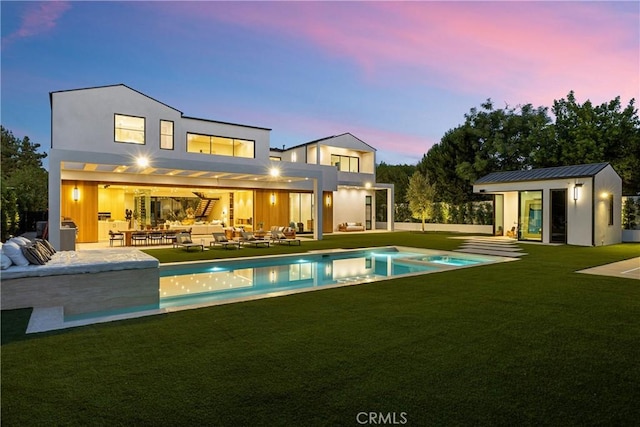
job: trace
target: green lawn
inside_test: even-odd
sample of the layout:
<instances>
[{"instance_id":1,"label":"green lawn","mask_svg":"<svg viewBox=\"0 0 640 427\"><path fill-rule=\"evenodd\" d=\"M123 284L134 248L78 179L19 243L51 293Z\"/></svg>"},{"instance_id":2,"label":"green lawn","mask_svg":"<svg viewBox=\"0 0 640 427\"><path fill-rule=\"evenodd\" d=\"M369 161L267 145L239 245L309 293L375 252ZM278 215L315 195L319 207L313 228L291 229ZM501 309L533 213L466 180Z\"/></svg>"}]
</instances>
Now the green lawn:
<instances>
[{"instance_id":1,"label":"green lawn","mask_svg":"<svg viewBox=\"0 0 640 427\"><path fill-rule=\"evenodd\" d=\"M603 247L521 245L529 254L520 261L195 310L29 336L24 335L29 310L2 312L2 425L160 425L277 426L356 425L359 412L396 413L396 421L406 417L407 425L637 425L640 415L640 281L579 274L573 271L640 255L640 245L625 244ZM273 254L320 248L374 246L392 244L452 250L462 242L440 233L387 233L383 234L329 236L321 242L304 242L302 246L187 253L177 249L148 250L163 261L195 259L204 257Z\"/></svg>"}]
</instances>

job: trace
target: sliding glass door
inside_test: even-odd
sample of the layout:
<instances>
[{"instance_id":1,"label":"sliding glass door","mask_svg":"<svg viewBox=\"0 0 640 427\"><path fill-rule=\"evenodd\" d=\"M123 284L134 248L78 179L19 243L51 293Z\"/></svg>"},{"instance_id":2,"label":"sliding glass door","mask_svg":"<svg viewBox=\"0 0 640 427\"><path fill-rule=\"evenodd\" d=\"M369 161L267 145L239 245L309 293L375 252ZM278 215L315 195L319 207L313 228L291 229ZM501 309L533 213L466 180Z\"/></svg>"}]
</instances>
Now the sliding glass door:
<instances>
[{"instance_id":1,"label":"sliding glass door","mask_svg":"<svg viewBox=\"0 0 640 427\"><path fill-rule=\"evenodd\" d=\"M518 239L525 240L542 241L542 191L536 191L519 191L519 220Z\"/></svg>"}]
</instances>

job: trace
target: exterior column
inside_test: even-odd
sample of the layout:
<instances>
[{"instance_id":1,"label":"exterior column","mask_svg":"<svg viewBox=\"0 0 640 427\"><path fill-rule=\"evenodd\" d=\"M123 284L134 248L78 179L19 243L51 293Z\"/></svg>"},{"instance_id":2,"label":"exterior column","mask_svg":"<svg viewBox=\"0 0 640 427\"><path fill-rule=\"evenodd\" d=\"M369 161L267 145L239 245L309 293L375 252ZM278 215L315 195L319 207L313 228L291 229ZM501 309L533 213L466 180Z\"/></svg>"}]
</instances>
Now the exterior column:
<instances>
[{"instance_id":1,"label":"exterior column","mask_svg":"<svg viewBox=\"0 0 640 427\"><path fill-rule=\"evenodd\" d=\"M56 250L60 250L60 237L61 215L61 164L54 150L51 151L49 158L49 166L48 187L49 191L48 200L48 240Z\"/></svg>"},{"instance_id":2,"label":"exterior column","mask_svg":"<svg viewBox=\"0 0 640 427\"><path fill-rule=\"evenodd\" d=\"M394 188L393 184L391 187L387 189L387 231L394 231L395 217L394 218L395 210L394 202L395 198L394 193Z\"/></svg>"},{"instance_id":3,"label":"exterior column","mask_svg":"<svg viewBox=\"0 0 640 427\"><path fill-rule=\"evenodd\" d=\"M313 190L315 205L314 203L315 216L314 220L315 224L314 229L314 239L318 240L322 240L323 236L323 195L322 189L320 185L320 178L316 178L313 180L314 184L314 190Z\"/></svg>"}]
</instances>

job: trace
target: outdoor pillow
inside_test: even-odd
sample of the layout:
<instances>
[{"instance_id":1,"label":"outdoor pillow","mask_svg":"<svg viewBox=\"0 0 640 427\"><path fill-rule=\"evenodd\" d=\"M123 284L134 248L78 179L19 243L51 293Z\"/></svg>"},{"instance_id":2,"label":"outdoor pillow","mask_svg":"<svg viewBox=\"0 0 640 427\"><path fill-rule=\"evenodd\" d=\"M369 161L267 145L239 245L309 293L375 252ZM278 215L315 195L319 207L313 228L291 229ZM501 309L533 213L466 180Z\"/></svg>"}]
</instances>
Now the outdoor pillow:
<instances>
[{"instance_id":1,"label":"outdoor pillow","mask_svg":"<svg viewBox=\"0 0 640 427\"><path fill-rule=\"evenodd\" d=\"M12 261L11 260L8 256L3 253L0 256L1 261L0 264L1 269L4 270L8 268L12 265Z\"/></svg>"},{"instance_id":2,"label":"outdoor pillow","mask_svg":"<svg viewBox=\"0 0 640 427\"><path fill-rule=\"evenodd\" d=\"M15 237L12 237L9 241L15 242L18 246L23 247L31 244L31 241L23 237L19 236Z\"/></svg>"},{"instance_id":3,"label":"outdoor pillow","mask_svg":"<svg viewBox=\"0 0 640 427\"><path fill-rule=\"evenodd\" d=\"M13 263L18 266L25 266L29 265L29 261L26 259L22 253L21 248L13 239L11 239L5 243L2 248L3 253L10 258Z\"/></svg>"},{"instance_id":4,"label":"outdoor pillow","mask_svg":"<svg viewBox=\"0 0 640 427\"><path fill-rule=\"evenodd\" d=\"M41 255L35 246L25 246L21 248L24 257L29 261L30 264L38 265L42 265L46 264L47 260Z\"/></svg>"},{"instance_id":5,"label":"outdoor pillow","mask_svg":"<svg viewBox=\"0 0 640 427\"><path fill-rule=\"evenodd\" d=\"M42 239L38 239L37 241L41 242L47 249L50 255L52 255L56 253L56 251L55 249L48 240Z\"/></svg>"},{"instance_id":6,"label":"outdoor pillow","mask_svg":"<svg viewBox=\"0 0 640 427\"><path fill-rule=\"evenodd\" d=\"M46 247L39 241L37 241L33 243L32 247L34 247L43 258L47 261L51 260L51 255Z\"/></svg>"}]
</instances>

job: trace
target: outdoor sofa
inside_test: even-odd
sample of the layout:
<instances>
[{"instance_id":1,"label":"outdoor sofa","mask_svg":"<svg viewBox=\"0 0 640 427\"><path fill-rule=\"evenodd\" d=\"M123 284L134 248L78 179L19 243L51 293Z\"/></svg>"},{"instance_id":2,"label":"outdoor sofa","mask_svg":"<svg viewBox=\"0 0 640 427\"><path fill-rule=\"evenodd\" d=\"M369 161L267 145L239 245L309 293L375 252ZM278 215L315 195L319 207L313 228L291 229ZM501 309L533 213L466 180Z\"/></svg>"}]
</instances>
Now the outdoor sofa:
<instances>
[{"instance_id":1,"label":"outdoor sofa","mask_svg":"<svg viewBox=\"0 0 640 427\"><path fill-rule=\"evenodd\" d=\"M63 307L64 315L70 315L97 312L140 306L157 305L159 301L159 263L157 259L138 250L129 248L101 249L77 251L59 251L52 254L44 264L34 264L24 260L16 253L12 253L12 263L1 271L0 291L2 296L0 300L2 310L25 308ZM9 251L6 243L2 249L3 255Z\"/></svg>"}]
</instances>

